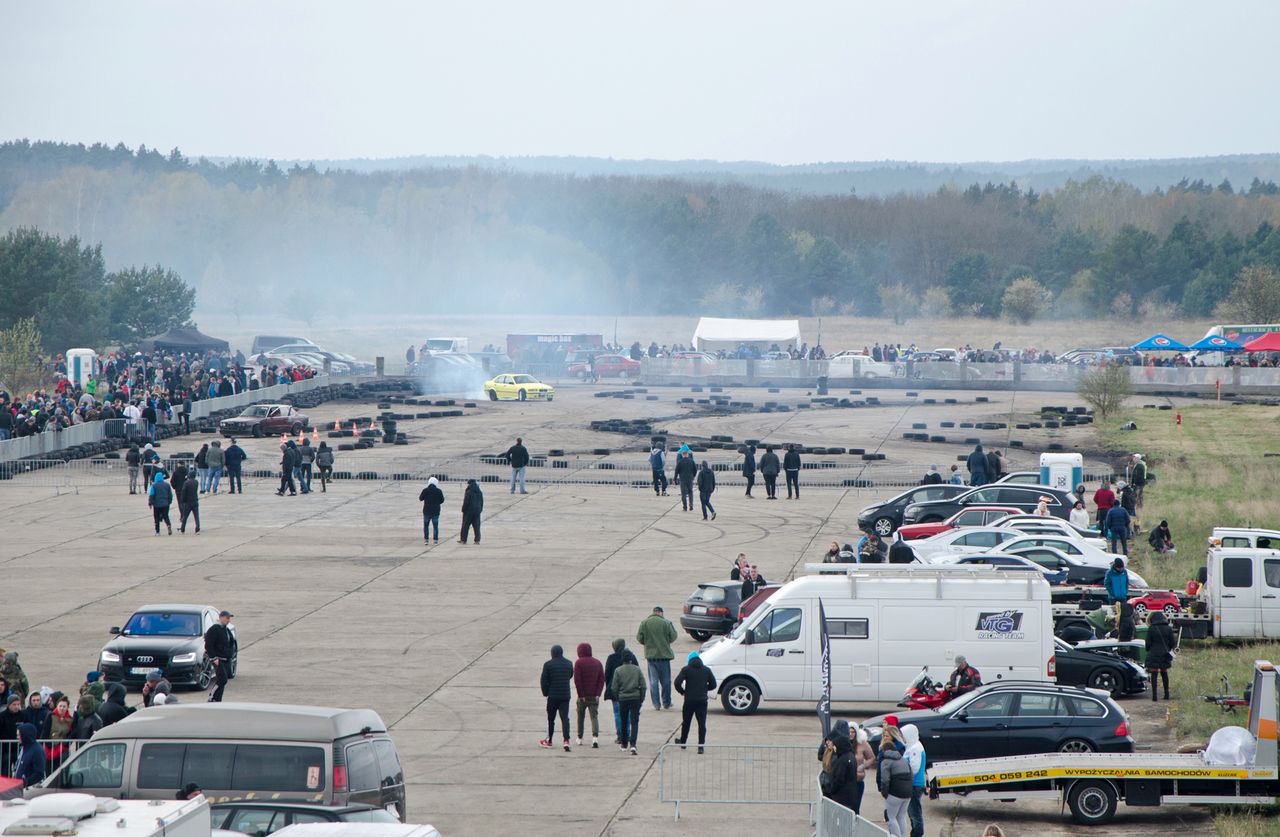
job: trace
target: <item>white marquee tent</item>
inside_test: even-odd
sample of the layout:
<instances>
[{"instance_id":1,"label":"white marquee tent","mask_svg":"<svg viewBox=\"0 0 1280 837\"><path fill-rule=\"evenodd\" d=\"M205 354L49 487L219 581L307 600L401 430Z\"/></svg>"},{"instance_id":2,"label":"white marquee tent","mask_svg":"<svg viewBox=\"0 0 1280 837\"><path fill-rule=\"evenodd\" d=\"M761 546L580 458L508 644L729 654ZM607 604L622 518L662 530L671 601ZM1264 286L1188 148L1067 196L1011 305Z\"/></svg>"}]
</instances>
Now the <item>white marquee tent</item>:
<instances>
[{"instance_id":1,"label":"white marquee tent","mask_svg":"<svg viewBox=\"0 0 1280 837\"><path fill-rule=\"evenodd\" d=\"M699 321L693 336L693 347L699 351L735 350L742 345L755 346L764 351L776 343L783 351L799 346L801 334L799 320L770 320L715 318L702 317Z\"/></svg>"}]
</instances>

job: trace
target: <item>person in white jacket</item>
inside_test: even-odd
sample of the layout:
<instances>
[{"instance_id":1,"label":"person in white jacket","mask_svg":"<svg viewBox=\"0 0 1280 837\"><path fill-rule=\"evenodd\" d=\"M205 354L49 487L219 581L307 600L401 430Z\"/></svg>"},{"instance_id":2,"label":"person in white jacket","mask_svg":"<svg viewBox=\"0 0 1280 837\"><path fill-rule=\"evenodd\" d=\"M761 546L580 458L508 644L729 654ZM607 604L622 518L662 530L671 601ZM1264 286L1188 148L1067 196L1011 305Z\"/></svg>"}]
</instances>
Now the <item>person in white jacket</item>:
<instances>
[{"instance_id":1,"label":"person in white jacket","mask_svg":"<svg viewBox=\"0 0 1280 837\"><path fill-rule=\"evenodd\" d=\"M910 823L910 837L923 837L924 831L922 800L925 791L926 769L927 760L924 748L920 740L918 727L909 723L901 728L906 747L904 757L913 771L912 794L907 807L907 812Z\"/></svg>"},{"instance_id":2,"label":"person in white jacket","mask_svg":"<svg viewBox=\"0 0 1280 837\"><path fill-rule=\"evenodd\" d=\"M1073 526L1086 530L1090 528L1090 516L1086 508L1083 500L1077 500L1074 505L1069 515L1069 521Z\"/></svg>"}]
</instances>

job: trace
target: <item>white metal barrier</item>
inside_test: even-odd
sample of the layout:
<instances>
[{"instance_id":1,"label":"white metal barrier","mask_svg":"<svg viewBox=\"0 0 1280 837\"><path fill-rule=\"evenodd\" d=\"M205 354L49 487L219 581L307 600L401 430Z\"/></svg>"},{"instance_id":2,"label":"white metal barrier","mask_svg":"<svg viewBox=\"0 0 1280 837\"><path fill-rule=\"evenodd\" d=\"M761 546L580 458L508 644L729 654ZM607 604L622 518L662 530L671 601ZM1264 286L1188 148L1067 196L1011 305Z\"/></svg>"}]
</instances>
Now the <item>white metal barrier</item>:
<instances>
[{"instance_id":1,"label":"white metal barrier","mask_svg":"<svg viewBox=\"0 0 1280 837\"><path fill-rule=\"evenodd\" d=\"M890 833L882 827L860 816L850 809L822 795L819 789L816 817L816 837L881 837Z\"/></svg>"},{"instance_id":2,"label":"white metal barrier","mask_svg":"<svg viewBox=\"0 0 1280 837\"><path fill-rule=\"evenodd\" d=\"M795 804L808 806L811 824L820 796L815 790L816 747L810 746L750 745L707 744L703 746L667 744L659 748L659 801L675 804L675 818L679 820L681 804L698 803L739 804Z\"/></svg>"}]
</instances>

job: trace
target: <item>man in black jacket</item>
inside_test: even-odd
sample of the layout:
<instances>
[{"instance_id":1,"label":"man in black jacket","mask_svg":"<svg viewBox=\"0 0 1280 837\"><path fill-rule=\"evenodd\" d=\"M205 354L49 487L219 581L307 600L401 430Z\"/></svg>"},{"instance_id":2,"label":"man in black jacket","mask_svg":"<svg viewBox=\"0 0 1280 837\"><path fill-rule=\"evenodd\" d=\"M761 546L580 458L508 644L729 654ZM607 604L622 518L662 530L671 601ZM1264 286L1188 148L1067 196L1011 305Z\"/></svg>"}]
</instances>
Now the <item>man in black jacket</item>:
<instances>
[{"instance_id":1,"label":"man in black jacket","mask_svg":"<svg viewBox=\"0 0 1280 837\"><path fill-rule=\"evenodd\" d=\"M682 445L678 453L674 470L674 475L679 485L683 510L690 511L693 507L693 486L697 472L697 468L691 452L687 445Z\"/></svg>"},{"instance_id":2,"label":"man in black jacket","mask_svg":"<svg viewBox=\"0 0 1280 837\"><path fill-rule=\"evenodd\" d=\"M224 454L224 461L228 477L229 487L229 493L234 494L238 493L243 494L242 471L243 462L247 459L247 454L237 443L235 438L231 438L230 443Z\"/></svg>"},{"instance_id":3,"label":"man in black jacket","mask_svg":"<svg viewBox=\"0 0 1280 837\"><path fill-rule=\"evenodd\" d=\"M106 686L105 699L96 709L96 714L99 718L103 727L116 723L136 711L125 704L126 692L125 686L119 683L111 683Z\"/></svg>"},{"instance_id":4,"label":"man in black jacket","mask_svg":"<svg viewBox=\"0 0 1280 837\"><path fill-rule=\"evenodd\" d=\"M789 445L783 460L783 466L786 477L786 485L788 493L788 499L792 499L792 492L794 486L794 498L799 500L799 490L798 479L801 468L801 459L795 445Z\"/></svg>"},{"instance_id":5,"label":"man in black jacket","mask_svg":"<svg viewBox=\"0 0 1280 837\"><path fill-rule=\"evenodd\" d=\"M715 476L708 462L704 460L697 475L697 483L700 505L704 520L708 519L708 511L712 520L716 519L716 513L711 503L710 498L715 489Z\"/></svg>"},{"instance_id":6,"label":"man in black jacket","mask_svg":"<svg viewBox=\"0 0 1280 837\"><path fill-rule=\"evenodd\" d=\"M515 444L508 449L506 455L512 470L510 488L510 493L514 494L518 480L521 494L527 494L525 483L526 468L530 459L528 450L522 443L522 438L518 437Z\"/></svg>"},{"instance_id":7,"label":"man in black jacket","mask_svg":"<svg viewBox=\"0 0 1280 837\"><path fill-rule=\"evenodd\" d=\"M431 529L434 529L434 542L439 544L439 518L443 503L445 498L435 476L428 479L428 484L420 494L419 499L423 504L424 544L429 543L431 539Z\"/></svg>"},{"instance_id":8,"label":"man in black jacket","mask_svg":"<svg viewBox=\"0 0 1280 837\"><path fill-rule=\"evenodd\" d=\"M888 562L892 564L907 564L914 563L917 557L912 549L900 535L897 535L888 552Z\"/></svg>"},{"instance_id":9,"label":"man in black jacket","mask_svg":"<svg viewBox=\"0 0 1280 837\"><path fill-rule=\"evenodd\" d=\"M279 490L275 493L279 496L283 496L287 487L290 496L296 496L297 491L294 479L294 471L301 459L297 456L295 443L291 440L280 446L282 450L281 469L281 482Z\"/></svg>"},{"instance_id":10,"label":"man in black jacket","mask_svg":"<svg viewBox=\"0 0 1280 837\"><path fill-rule=\"evenodd\" d=\"M232 650L232 638L228 626L233 614L225 610L220 612L218 621L205 632L205 653L213 662L217 684L209 699L210 702L221 702L229 676L228 668Z\"/></svg>"},{"instance_id":11,"label":"man in black jacket","mask_svg":"<svg viewBox=\"0 0 1280 837\"><path fill-rule=\"evenodd\" d=\"M539 741L540 746L550 749L554 735L556 715L560 716L563 733L563 746L565 753L570 751L569 703L571 696L570 684L573 678L573 664L564 657L562 646L554 645L551 649L551 658L543 664L541 676L541 690L547 701L547 711L548 733L546 738Z\"/></svg>"},{"instance_id":12,"label":"man in black jacket","mask_svg":"<svg viewBox=\"0 0 1280 837\"><path fill-rule=\"evenodd\" d=\"M458 542L465 545L468 541L468 530L474 530L474 542L478 545L481 539L480 520L483 507L483 495L475 479L469 479L465 488L462 509L462 527L460 537Z\"/></svg>"},{"instance_id":13,"label":"man in black jacket","mask_svg":"<svg viewBox=\"0 0 1280 837\"><path fill-rule=\"evenodd\" d=\"M717 683L712 671L704 665L697 651L691 651L688 657L686 666L679 672L674 681L675 690L683 696L681 734L675 741L683 748L688 737L691 722L696 716L698 728L698 753L701 754L706 741L706 719L709 694L716 689Z\"/></svg>"},{"instance_id":14,"label":"man in black jacket","mask_svg":"<svg viewBox=\"0 0 1280 837\"><path fill-rule=\"evenodd\" d=\"M194 517L195 529L195 534L199 535L201 528L199 509L199 499L198 482L194 479L188 478L183 481L178 494L178 499L180 515L180 532L185 534L188 517Z\"/></svg>"},{"instance_id":15,"label":"man in black jacket","mask_svg":"<svg viewBox=\"0 0 1280 837\"><path fill-rule=\"evenodd\" d=\"M759 465L765 486L767 499L776 499L776 478L780 469L780 462L771 445L760 459Z\"/></svg>"},{"instance_id":16,"label":"man in black jacket","mask_svg":"<svg viewBox=\"0 0 1280 837\"><path fill-rule=\"evenodd\" d=\"M632 664L639 665L634 655L625 645L625 638L616 638L612 643L613 652L606 658L605 667L605 691L602 699L613 702L613 711L615 723L615 744L621 744L621 718L620 703L612 690L612 681L613 675L617 668L629 659Z\"/></svg>"},{"instance_id":17,"label":"man in black jacket","mask_svg":"<svg viewBox=\"0 0 1280 837\"><path fill-rule=\"evenodd\" d=\"M742 467L742 471L746 484L745 497L752 498L752 488L755 482L756 462L754 446L748 445L745 452Z\"/></svg>"}]
</instances>

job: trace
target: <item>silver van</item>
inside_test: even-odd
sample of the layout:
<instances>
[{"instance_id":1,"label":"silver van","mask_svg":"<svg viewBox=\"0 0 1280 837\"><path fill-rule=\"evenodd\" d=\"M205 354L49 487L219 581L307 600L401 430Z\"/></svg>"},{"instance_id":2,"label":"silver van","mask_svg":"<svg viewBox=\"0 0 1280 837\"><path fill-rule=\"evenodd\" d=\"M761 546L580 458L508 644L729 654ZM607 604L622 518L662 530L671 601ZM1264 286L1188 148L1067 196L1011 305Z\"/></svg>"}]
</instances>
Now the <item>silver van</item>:
<instances>
[{"instance_id":1,"label":"silver van","mask_svg":"<svg viewBox=\"0 0 1280 837\"><path fill-rule=\"evenodd\" d=\"M358 802L385 808L404 822L407 814L404 779L399 756L381 718L374 711L286 705L243 703L174 704L143 709L99 731L44 782L25 791L28 798L58 791L78 791L124 799L173 799L178 789L195 782L213 803L262 799L344 805Z\"/></svg>"}]
</instances>

